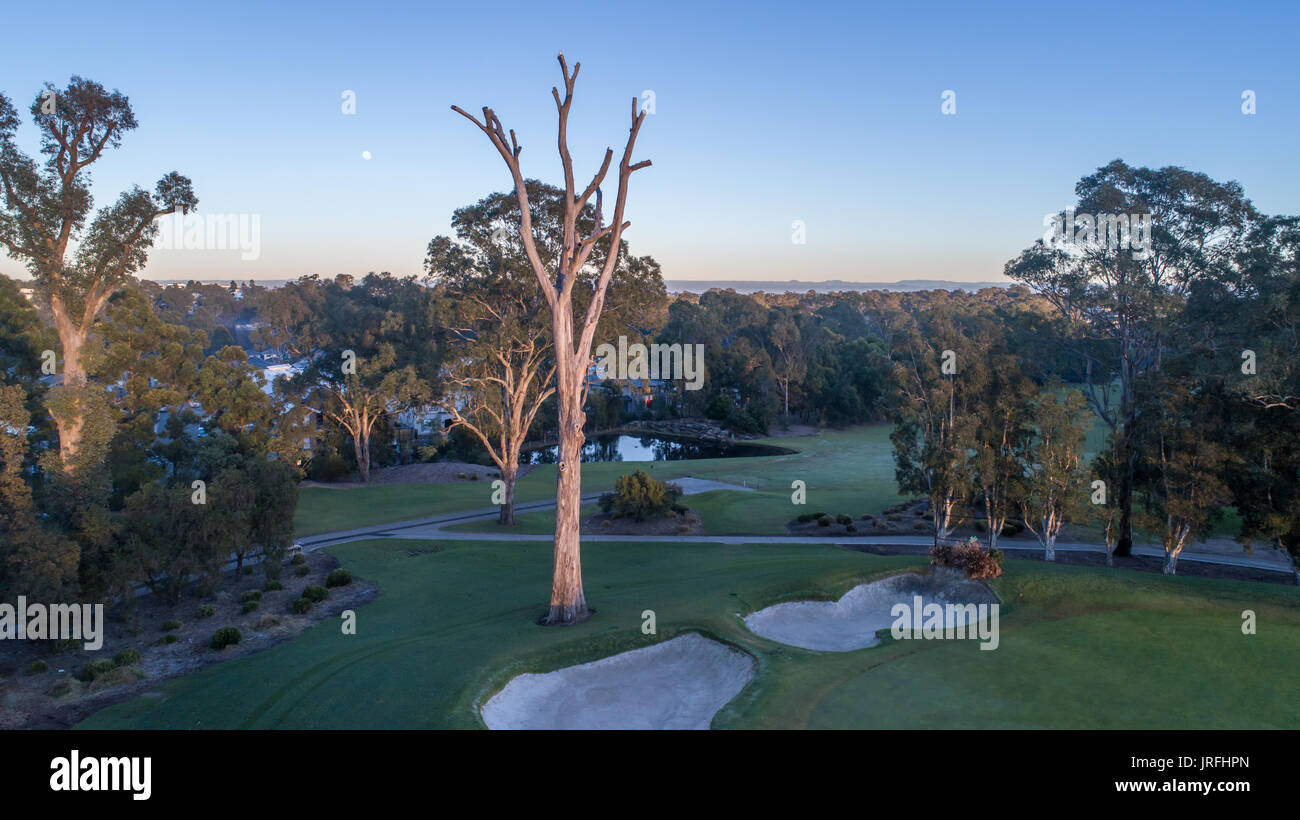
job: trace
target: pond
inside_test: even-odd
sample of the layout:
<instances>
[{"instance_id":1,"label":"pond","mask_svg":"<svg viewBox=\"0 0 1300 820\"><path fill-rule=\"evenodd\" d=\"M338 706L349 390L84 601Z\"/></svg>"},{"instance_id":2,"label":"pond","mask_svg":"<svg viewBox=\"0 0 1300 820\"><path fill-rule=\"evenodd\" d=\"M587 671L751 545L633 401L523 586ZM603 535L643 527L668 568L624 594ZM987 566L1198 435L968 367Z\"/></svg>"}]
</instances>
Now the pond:
<instances>
[{"instance_id":1,"label":"pond","mask_svg":"<svg viewBox=\"0 0 1300 820\"><path fill-rule=\"evenodd\" d=\"M654 434L637 435L617 434L605 434L587 438L582 453L581 462L641 462L767 456L789 454L791 450L741 441L733 443L707 441ZM549 446L521 452L520 464L552 464L557 460L558 446Z\"/></svg>"}]
</instances>

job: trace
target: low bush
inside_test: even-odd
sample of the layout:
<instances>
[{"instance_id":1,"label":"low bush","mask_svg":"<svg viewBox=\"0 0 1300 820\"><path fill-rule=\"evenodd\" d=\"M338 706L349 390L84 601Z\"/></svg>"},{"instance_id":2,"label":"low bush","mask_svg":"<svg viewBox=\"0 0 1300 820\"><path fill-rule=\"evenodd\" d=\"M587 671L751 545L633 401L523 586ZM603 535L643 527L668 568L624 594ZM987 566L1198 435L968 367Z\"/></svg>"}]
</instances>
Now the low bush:
<instances>
[{"instance_id":1,"label":"low bush","mask_svg":"<svg viewBox=\"0 0 1300 820\"><path fill-rule=\"evenodd\" d=\"M116 653L113 659L113 665L119 667L130 666L140 662L141 658L141 653L136 648L127 648Z\"/></svg>"},{"instance_id":2,"label":"low bush","mask_svg":"<svg viewBox=\"0 0 1300 820\"><path fill-rule=\"evenodd\" d=\"M243 593L240 599L242 604L251 601L256 602L260 600L263 594L261 590L250 590Z\"/></svg>"},{"instance_id":3,"label":"low bush","mask_svg":"<svg viewBox=\"0 0 1300 820\"><path fill-rule=\"evenodd\" d=\"M836 522L842 525L848 525L852 523L852 517L848 515L844 514L840 514L836 516Z\"/></svg>"},{"instance_id":4,"label":"low bush","mask_svg":"<svg viewBox=\"0 0 1300 820\"><path fill-rule=\"evenodd\" d=\"M161 631L168 632L180 628L182 622L172 619L164 621L161 627Z\"/></svg>"},{"instance_id":5,"label":"low bush","mask_svg":"<svg viewBox=\"0 0 1300 820\"><path fill-rule=\"evenodd\" d=\"M820 527L828 527L832 524L832 520L829 515L824 515L817 520L817 525Z\"/></svg>"},{"instance_id":6,"label":"low bush","mask_svg":"<svg viewBox=\"0 0 1300 820\"><path fill-rule=\"evenodd\" d=\"M325 587L317 585L309 585L302 591L302 597L314 603L326 600L329 596L329 592Z\"/></svg>"},{"instance_id":7,"label":"low bush","mask_svg":"<svg viewBox=\"0 0 1300 820\"><path fill-rule=\"evenodd\" d=\"M292 602L291 607L294 614L306 614L311 608L313 602L306 598L298 598Z\"/></svg>"},{"instance_id":8,"label":"low bush","mask_svg":"<svg viewBox=\"0 0 1300 820\"><path fill-rule=\"evenodd\" d=\"M178 641L179 639L177 635L169 633L163 636L160 642L164 645L169 645Z\"/></svg>"},{"instance_id":9,"label":"low bush","mask_svg":"<svg viewBox=\"0 0 1300 820\"><path fill-rule=\"evenodd\" d=\"M600 496L599 505L602 512L615 518L624 517L639 521L666 514L673 509L683 492L678 485L658 481L641 469L631 474L622 476L617 480L615 491Z\"/></svg>"},{"instance_id":10,"label":"low bush","mask_svg":"<svg viewBox=\"0 0 1300 820\"><path fill-rule=\"evenodd\" d=\"M306 564L307 560L305 555L300 552L294 554L290 561L291 565L301 565Z\"/></svg>"},{"instance_id":11,"label":"low bush","mask_svg":"<svg viewBox=\"0 0 1300 820\"><path fill-rule=\"evenodd\" d=\"M238 644L241 639L241 634L237 628L228 626L218 629L213 635L209 643L210 647L215 650L221 650L228 646Z\"/></svg>"},{"instance_id":12,"label":"low bush","mask_svg":"<svg viewBox=\"0 0 1300 820\"><path fill-rule=\"evenodd\" d=\"M305 577L311 573L311 568L305 564L303 564L296 567L293 574L297 577Z\"/></svg>"},{"instance_id":13,"label":"low bush","mask_svg":"<svg viewBox=\"0 0 1300 820\"><path fill-rule=\"evenodd\" d=\"M248 600L243 602L241 609L241 614L246 614L258 610L260 605L258 600Z\"/></svg>"},{"instance_id":14,"label":"low bush","mask_svg":"<svg viewBox=\"0 0 1300 820\"><path fill-rule=\"evenodd\" d=\"M114 667L113 660L105 658L92 661L84 666L77 675L78 679L84 682L89 682L112 671Z\"/></svg>"},{"instance_id":15,"label":"low bush","mask_svg":"<svg viewBox=\"0 0 1300 820\"><path fill-rule=\"evenodd\" d=\"M338 568L331 571L326 580L326 587L333 588L350 584L353 579L352 573L348 569Z\"/></svg>"},{"instance_id":16,"label":"low bush","mask_svg":"<svg viewBox=\"0 0 1300 820\"><path fill-rule=\"evenodd\" d=\"M211 617L215 615L215 606L211 605L201 605L198 610L198 617L203 618Z\"/></svg>"},{"instance_id":17,"label":"low bush","mask_svg":"<svg viewBox=\"0 0 1300 820\"><path fill-rule=\"evenodd\" d=\"M75 685L73 681L65 679L54 684L47 692L48 695L55 698L66 696L74 691Z\"/></svg>"},{"instance_id":18,"label":"low bush","mask_svg":"<svg viewBox=\"0 0 1300 820\"><path fill-rule=\"evenodd\" d=\"M797 520L801 523L807 523L818 520L826 514L823 512L811 512L799 515Z\"/></svg>"},{"instance_id":19,"label":"low bush","mask_svg":"<svg viewBox=\"0 0 1300 820\"><path fill-rule=\"evenodd\" d=\"M961 570L971 579L992 578L999 577L1002 573L1003 554L999 551L986 551L975 541L955 546L940 544L932 547L930 553L933 565Z\"/></svg>"},{"instance_id":20,"label":"low bush","mask_svg":"<svg viewBox=\"0 0 1300 820\"><path fill-rule=\"evenodd\" d=\"M48 670L48 666L44 660L35 660L27 667L27 675L33 675L40 674Z\"/></svg>"},{"instance_id":21,"label":"low bush","mask_svg":"<svg viewBox=\"0 0 1300 820\"><path fill-rule=\"evenodd\" d=\"M281 617L273 615L267 614L259 618L256 624L256 628L259 630L263 630L271 627L280 625L281 621Z\"/></svg>"},{"instance_id":22,"label":"low bush","mask_svg":"<svg viewBox=\"0 0 1300 820\"><path fill-rule=\"evenodd\" d=\"M283 584L278 580L271 580L263 588L264 592L280 591L284 589Z\"/></svg>"}]
</instances>

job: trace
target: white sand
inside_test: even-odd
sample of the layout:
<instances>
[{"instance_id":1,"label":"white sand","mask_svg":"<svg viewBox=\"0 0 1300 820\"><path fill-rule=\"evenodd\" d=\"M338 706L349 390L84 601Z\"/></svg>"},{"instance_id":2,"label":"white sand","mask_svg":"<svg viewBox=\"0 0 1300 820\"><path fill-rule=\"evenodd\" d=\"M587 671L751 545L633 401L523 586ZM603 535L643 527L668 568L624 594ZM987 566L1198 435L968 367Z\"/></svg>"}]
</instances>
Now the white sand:
<instances>
[{"instance_id":1,"label":"white sand","mask_svg":"<svg viewBox=\"0 0 1300 820\"><path fill-rule=\"evenodd\" d=\"M878 645L877 630L890 628L896 619L889 610L897 603L912 605L914 596L920 594L924 603L988 603L995 600L989 591L980 584L941 573L923 576L913 573L907 573L856 586L834 602L804 601L778 604L754 612L744 618L747 627L757 634L778 642L807 649L827 651L850 651ZM959 618L951 618L945 613L945 625L957 626Z\"/></svg>"},{"instance_id":2,"label":"white sand","mask_svg":"<svg viewBox=\"0 0 1300 820\"><path fill-rule=\"evenodd\" d=\"M543 674L522 674L512 679L503 690L484 703L481 712L484 721L490 729L707 729L717 711L740 692L754 675L754 661L746 654L696 633L689 633L658 644Z\"/></svg>"}]
</instances>

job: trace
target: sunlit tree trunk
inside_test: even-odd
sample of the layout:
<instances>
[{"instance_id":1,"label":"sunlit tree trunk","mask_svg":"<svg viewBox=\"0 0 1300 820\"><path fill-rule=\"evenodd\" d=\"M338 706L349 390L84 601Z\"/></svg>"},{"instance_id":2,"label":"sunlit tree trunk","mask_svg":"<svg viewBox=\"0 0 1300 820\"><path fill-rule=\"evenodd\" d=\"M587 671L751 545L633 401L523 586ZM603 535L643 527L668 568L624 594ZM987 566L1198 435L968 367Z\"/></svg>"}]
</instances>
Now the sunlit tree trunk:
<instances>
[{"instance_id":1,"label":"sunlit tree trunk","mask_svg":"<svg viewBox=\"0 0 1300 820\"><path fill-rule=\"evenodd\" d=\"M619 258L621 233L630 224L623 220L630 176L635 171L650 165L650 161L631 162L636 138L647 113L633 96L630 132L618 168L618 187L611 224L603 224L601 185L615 154L608 148L601 166L585 189L576 189L572 158L567 143L567 123L580 63L570 72L562 54L558 56L566 89L563 95L555 88L551 89L558 113L558 148L565 176L564 225L557 270L548 269L538 252L533 231L527 187L519 163L520 146L513 131L507 132L491 108L483 107L483 122L454 105L453 109L470 120L487 135L510 169L520 207L520 236L535 276L550 309L556 368L556 391L559 427L559 459L557 465L556 521L552 591L546 625L576 624L589 615L582 587L580 554L581 452L584 436L586 390L585 379L593 341L609 283ZM609 244L585 314L577 328L573 308L573 287L597 243L607 239ZM578 233L577 217L595 196L595 227L585 238Z\"/></svg>"}]
</instances>

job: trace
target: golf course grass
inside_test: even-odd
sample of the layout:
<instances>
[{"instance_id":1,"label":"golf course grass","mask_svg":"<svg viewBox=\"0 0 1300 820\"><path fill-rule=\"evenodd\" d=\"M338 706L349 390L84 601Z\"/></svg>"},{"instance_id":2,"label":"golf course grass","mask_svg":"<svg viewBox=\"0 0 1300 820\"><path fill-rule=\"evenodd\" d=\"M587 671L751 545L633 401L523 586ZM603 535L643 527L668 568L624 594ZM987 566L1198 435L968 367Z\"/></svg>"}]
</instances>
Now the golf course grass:
<instances>
[{"instance_id":1,"label":"golf course grass","mask_svg":"<svg viewBox=\"0 0 1300 820\"><path fill-rule=\"evenodd\" d=\"M872 425L844 430L822 432L814 436L760 440L767 443L799 451L790 455L661 462L602 462L583 464L584 494L611 489L618 477L642 468L661 481L684 477L706 478L755 489L751 492L715 491L691 495L681 502L699 512L707 535L783 535L787 523L801 513L815 511L856 515L878 512L902 499L897 491L889 436L892 425ZM553 464L537 468L519 484L518 494L527 485L530 495L520 501L553 497L555 477ZM553 510L517 514L518 528L510 531L541 535L555 531ZM448 526L449 531L480 532L500 531L494 520L481 520ZM793 504L793 481L804 481L806 495L804 505ZM596 507L584 508L584 515L596 513ZM329 490L304 490L304 499L309 492L336 492Z\"/></svg>"},{"instance_id":2,"label":"golf course grass","mask_svg":"<svg viewBox=\"0 0 1300 820\"><path fill-rule=\"evenodd\" d=\"M758 664L754 680L714 718L713 728L1030 727L1300 727L1300 610L1295 587L1156 575L1013 560L991 585L1003 600L999 649L981 652L976 641L883 640L882 646L849 652L816 652L770 642L748 631L738 615L789 599L836 599L856 584L926 564L925 557L868 555L826 545L726 545L683 543L583 543L584 580L593 618L573 628L537 627L549 593L551 550L546 542L438 542L385 539L346 543L329 549L355 574L379 586L380 597L357 611L357 635L343 635L337 623L323 622L287 643L161 684L154 696L123 702L89 717L81 728L482 728L477 707L518 673L551 671L696 631L749 652ZM1258 635L1241 634L1244 609L1256 612ZM654 610L658 634L642 634L643 611Z\"/></svg>"}]
</instances>

